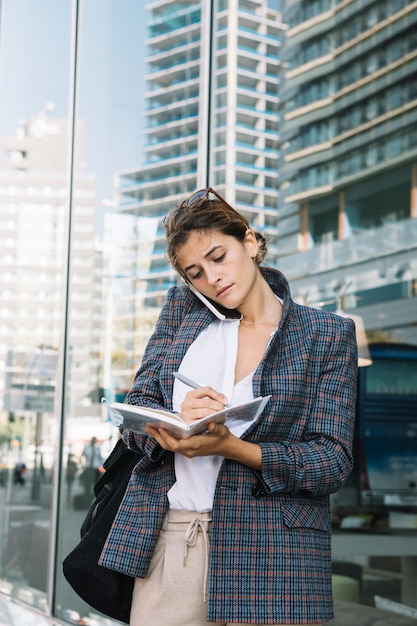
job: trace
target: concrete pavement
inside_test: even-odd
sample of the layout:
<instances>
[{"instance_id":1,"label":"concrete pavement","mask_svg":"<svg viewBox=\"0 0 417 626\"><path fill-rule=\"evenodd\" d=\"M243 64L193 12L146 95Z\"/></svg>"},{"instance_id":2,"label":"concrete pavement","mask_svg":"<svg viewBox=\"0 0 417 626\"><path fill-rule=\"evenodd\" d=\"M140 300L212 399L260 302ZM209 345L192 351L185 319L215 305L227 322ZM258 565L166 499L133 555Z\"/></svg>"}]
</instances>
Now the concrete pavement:
<instances>
[{"instance_id":1,"label":"concrete pavement","mask_svg":"<svg viewBox=\"0 0 417 626\"><path fill-rule=\"evenodd\" d=\"M417 619L363 605L359 605L347 602L336 601L335 606L336 618L328 623L329 626L416 626ZM80 622L75 621L69 622L64 622L55 618L48 618L22 605L12 601L0 593L0 626L66 626L70 623L75 624L83 624L87 626L106 626L117 623L104 618L96 617Z\"/></svg>"}]
</instances>

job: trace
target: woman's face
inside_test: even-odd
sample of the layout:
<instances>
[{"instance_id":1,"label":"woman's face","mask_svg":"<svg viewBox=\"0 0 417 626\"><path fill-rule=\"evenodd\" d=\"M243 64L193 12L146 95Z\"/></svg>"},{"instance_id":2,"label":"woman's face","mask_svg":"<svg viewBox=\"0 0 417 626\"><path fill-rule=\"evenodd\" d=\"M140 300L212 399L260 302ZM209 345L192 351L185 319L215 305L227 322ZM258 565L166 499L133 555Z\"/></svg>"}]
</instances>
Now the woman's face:
<instances>
[{"instance_id":1,"label":"woman's face","mask_svg":"<svg viewBox=\"0 0 417 626\"><path fill-rule=\"evenodd\" d=\"M260 275L257 265L254 261L258 250L258 246L254 232L248 228L243 243L232 236L226 235L216 230L192 231L186 243L180 247L177 253L177 261L182 272L198 291L207 297L229 309L238 309L250 299L256 282Z\"/></svg>"}]
</instances>

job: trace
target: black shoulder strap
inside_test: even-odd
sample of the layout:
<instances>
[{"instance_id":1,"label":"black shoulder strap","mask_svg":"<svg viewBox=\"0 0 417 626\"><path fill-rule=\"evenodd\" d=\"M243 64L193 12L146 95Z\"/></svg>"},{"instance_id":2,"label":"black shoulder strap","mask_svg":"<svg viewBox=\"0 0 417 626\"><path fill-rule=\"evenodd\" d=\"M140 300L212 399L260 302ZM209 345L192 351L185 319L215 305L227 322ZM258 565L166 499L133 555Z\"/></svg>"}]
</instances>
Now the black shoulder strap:
<instances>
[{"instance_id":1,"label":"black shoulder strap","mask_svg":"<svg viewBox=\"0 0 417 626\"><path fill-rule=\"evenodd\" d=\"M112 451L103 464L104 469L106 470L94 485L94 492L96 496L98 495L105 485L109 483L120 471L127 472L131 471L138 461L142 458L143 454L140 451L136 452L128 449L122 438L119 438Z\"/></svg>"}]
</instances>

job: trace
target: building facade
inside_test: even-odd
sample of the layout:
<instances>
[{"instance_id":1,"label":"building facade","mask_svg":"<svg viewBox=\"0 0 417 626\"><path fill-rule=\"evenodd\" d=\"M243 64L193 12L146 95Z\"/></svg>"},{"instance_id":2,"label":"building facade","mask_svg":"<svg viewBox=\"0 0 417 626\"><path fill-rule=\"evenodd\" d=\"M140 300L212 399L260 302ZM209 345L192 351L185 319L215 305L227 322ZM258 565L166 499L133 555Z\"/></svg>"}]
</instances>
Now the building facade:
<instances>
[{"instance_id":1,"label":"building facade","mask_svg":"<svg viewBox=\"0 0 417 626\"><path fill-rule=\"evenodd\" d=\"M126 359L133 369L137 365L168 287L177 279L165 256L165 233L161 221L163 216L181 197L185 198L197 189L211 186L247 216L251 224L264 233L268 240L272 262L276 258L277 219L279 47L283 30L278 11L268 8L266 0L234 0L226 2L194 2L182 3L166 0L148 4L148 34L146 64L146 114L144 156L143 165L118 173L116 202L120 218L133 217L135 233L129 248L125 250L122 266L116 274L132 275L135 282L128 304L126 294L123 300L123 312L115 311L115 324L120 330L119 337L126 350ZM128 320L122 329L127 307L135 324L134 332ZM132 372L127 369L126 386L130 384Z\"/></svg>"},{"instance_id":2,"label":"building facade","mask_svg":"<svg viewBox=\"0 0 417 626\"><path fill-rule=\"evenodd\" d=\"M359 312L364 320L369 339L417 344L416 322L417 242L417 3L392 0L339 2L330 0L321 2L283 2L283 20L288 27L282 53L283 77L280 94L280 138L281 142L279 228L280 265L291 281L294 296L302 302L334 308L341 304L345 310Z\"/></svg>"},{"instance_id":3,"label":"building facade","mask_svg":"<svg viewBox=\"0 0 417 626\"><path fill-rule=\"evenodd\" d=\"M50 103L46 110L23 122L17 129L14 136L0 137L1 165L0 212L2 253L0 259L1 291L0 375L0 398L7 397L4 408L12 413L35 405L36 388L30 400L29 388L33 383L32 378L40 378L40 371L30 365L40 353L58 352L62 330L62 312L65 295L62 287L66 271L65 234L67 227L66 205L67 194L68 120L54 117L53 108ZM74 256L71 269L72 299L70 312L71 336L69 347L72 361L78 364L72 383L74 404L86 399L96 384L100 350L99 344L94 345L94 328L102 306L98 305L98 313L93 310L98 298L92 298L96 283L94 273L97 254L94 235L97 194L95 177L83 172L83 155L79 151L75 156L74 215ZM56 377L56 367L47 373L48 381ZM12 384L13 376L16 380L15 388L5 388L5 380ZM83 131L80 123L80 138Z\"/></svg>"}]
</instances>

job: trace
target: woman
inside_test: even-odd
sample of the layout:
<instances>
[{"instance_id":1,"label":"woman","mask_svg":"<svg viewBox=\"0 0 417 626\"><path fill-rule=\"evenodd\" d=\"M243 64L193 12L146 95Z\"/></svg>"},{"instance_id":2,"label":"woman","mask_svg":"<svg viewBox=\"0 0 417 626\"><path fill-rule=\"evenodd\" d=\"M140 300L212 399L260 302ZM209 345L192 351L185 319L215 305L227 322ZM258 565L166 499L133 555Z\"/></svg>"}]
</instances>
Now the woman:
<instances>
[{"instance_id":1,"label":"woman","mask_svg":"<svg viewBox=\"0 0 417 626\"><path fill-rule=\"evenodd\" d=\"M131 626L197 626L214 622L224 624L306 624L328 622L333 616L331 579L329 494L338 491L351 471L357 359L354 323L341 317L293 303L285 277L278 271L260 266L266 250L264 239L250 228L248 222L211 188L200 191L171 210L164 219L169 260L187 284L171 288L126 402L180 412L187 423L223 408L228 403L235 406L260 395L272 395L260 417L252 422L235 420L224 425L211 423L206 434L178 440L162 429L147 428L147 435L122 432L128 446L146 454L134 471L123 502L103 550L100 564L136 577L131 614ZM204 385L194 390L172 376L175 370Z\"/></svg>"}]
</instances>

